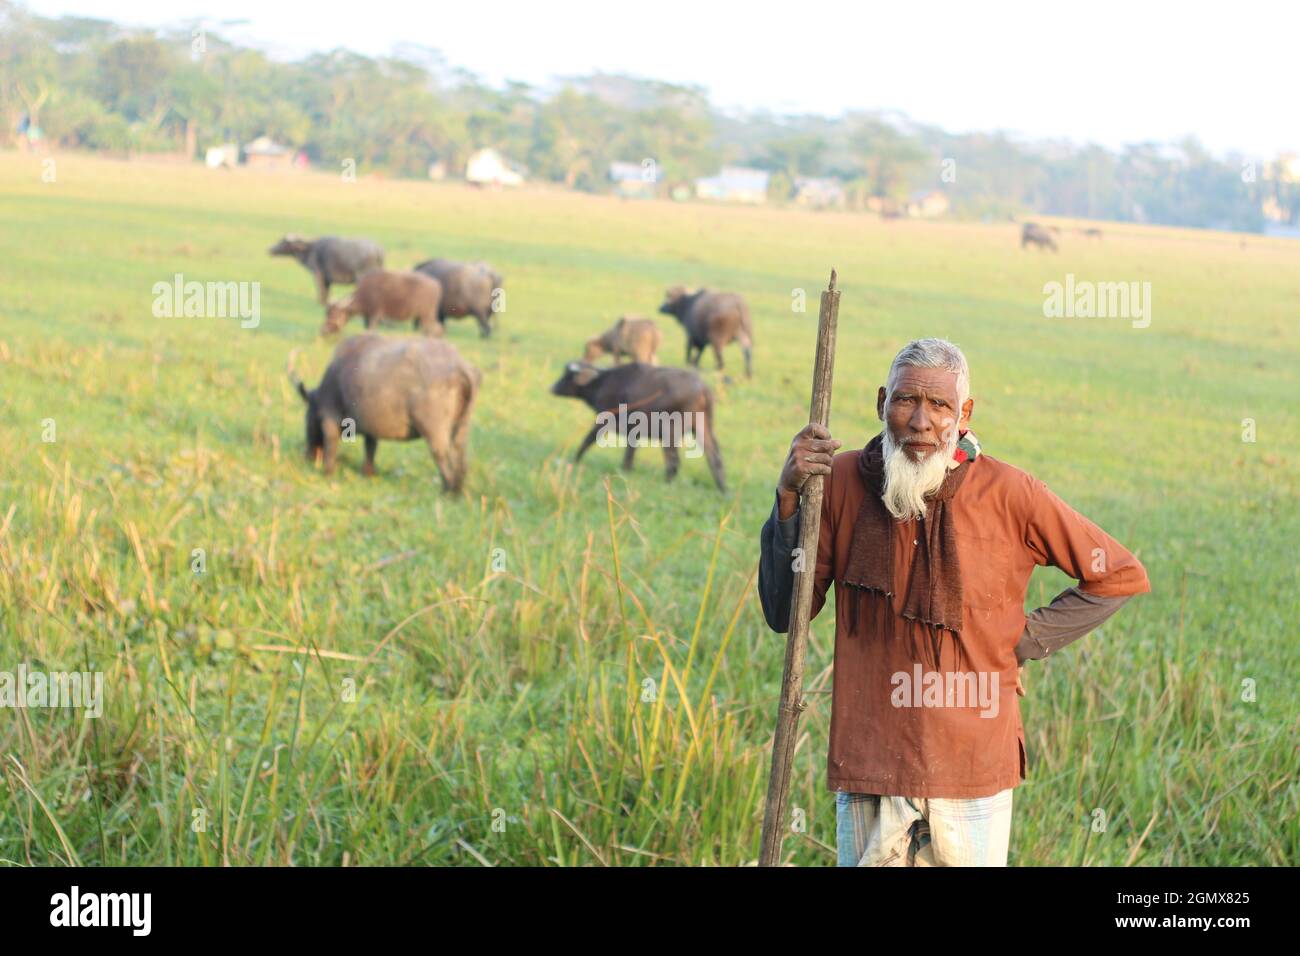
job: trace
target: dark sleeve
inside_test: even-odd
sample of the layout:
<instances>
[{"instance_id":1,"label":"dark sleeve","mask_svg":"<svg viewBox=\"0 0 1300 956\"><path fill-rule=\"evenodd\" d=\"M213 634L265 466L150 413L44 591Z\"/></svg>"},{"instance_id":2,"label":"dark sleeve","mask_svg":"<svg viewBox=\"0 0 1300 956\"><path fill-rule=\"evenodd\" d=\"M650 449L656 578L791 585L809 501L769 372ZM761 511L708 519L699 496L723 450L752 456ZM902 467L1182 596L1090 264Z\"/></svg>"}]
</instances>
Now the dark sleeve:
<instances>
[{"instance_id":1,"label":"dark sleeve","mask_svg":"<svg viewBox=\"0 0 1300 956\"><path fill-rule=\"evenodd\" d=\"M761 530L761 547L758 583L760 599L767 624L774 632L783 633L788 632L795 574L793 564L792 551L798 546L800 519L798 507L788 519L780 520L778 516L779 499L777 495L770 515Z\"/></svg>"},{"instance_id":2,"label":"dark sleeve","mask_svg":"<svg viewBox=\"0 0 1300 956\"><path fill-rule=\"evenodd\" d=\"M1071 587L1057 595L1049 606L1037 609L1028 615L1025 628L1016 649L1018 662L1043 659L1098 627L1130 599L1133 595L1100 596L1076 587Z\"/></svg>"}]
</instances>

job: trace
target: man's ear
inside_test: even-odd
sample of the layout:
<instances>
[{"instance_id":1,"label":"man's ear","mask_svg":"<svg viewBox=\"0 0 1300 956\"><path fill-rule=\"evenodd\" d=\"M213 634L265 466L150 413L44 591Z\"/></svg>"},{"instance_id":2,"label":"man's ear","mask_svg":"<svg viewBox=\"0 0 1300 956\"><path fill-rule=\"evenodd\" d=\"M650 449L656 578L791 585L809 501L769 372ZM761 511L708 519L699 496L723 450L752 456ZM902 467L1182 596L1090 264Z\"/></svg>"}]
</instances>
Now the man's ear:
<instances>
[{"instance_id":1,"label":"man's ear","mask_svg":"<svg viewBox=\"0 0 1300 956\"><path fill-rule=\"evenodd\" d=\"M886 396L886 389L882 386L878 389L877 402L877 412L878 418L882 421L884 421L884 407Z\"/></svg>"},{"instance_id":2,"label":"man's ear","mask_svg":"<svg viewBox=\"0 0 1300 956\"><path fill-rule=\"evenodd\" d=\"M974 404L973 398L968 398L961 408L961 414L959 424L959 431L965 430L969 427L969 423L972 416Z\"/></svg>"}]
</instances>

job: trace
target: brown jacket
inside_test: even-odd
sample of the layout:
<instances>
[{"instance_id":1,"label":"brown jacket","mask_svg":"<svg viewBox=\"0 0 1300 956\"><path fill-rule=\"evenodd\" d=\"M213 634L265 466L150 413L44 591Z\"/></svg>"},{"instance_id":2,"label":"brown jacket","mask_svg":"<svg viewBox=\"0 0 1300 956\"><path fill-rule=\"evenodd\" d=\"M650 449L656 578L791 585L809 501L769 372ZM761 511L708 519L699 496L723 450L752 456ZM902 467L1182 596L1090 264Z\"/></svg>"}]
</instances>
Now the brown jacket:
<instances>
[{"instance_id":1,"label":"brown jacket","mask_svg":"<svg viewBox=\"0 0 1300 956\"><path fill-rule=\"evenodd\" d=\"M944 630L937 642L913 637L901 616L918 528L916 520L893 521L894 621L852 637L848 632L847 601L837 603L832 709L828 758L828 785L831 790L930 798L985 797L1018 785L1026 776L1024 737L1016 692L1017 646L1026 630L1025 599L1030 575L1036 565L1054 565L1080 582L1082 592L1103 598L1146 593L1151 588L1143 564L1118 542L1051 492L1043 482L987 454L979 455L949 506L958 544L964 606L961 635ZM819 614L831 582L843 576L853 529L865 489L857 471L858 451L838 453L825 484L812 613Z\"/></svg>"}]
</instances>

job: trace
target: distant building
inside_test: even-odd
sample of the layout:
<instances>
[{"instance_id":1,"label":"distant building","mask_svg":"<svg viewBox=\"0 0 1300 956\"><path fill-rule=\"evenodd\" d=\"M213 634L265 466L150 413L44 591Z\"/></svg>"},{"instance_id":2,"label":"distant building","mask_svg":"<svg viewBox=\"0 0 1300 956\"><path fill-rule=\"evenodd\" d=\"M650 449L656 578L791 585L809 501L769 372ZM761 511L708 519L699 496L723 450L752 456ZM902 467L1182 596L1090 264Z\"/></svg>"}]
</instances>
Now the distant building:
<instances>
[{"instance_id":1,"label":"distant building","mask_svg":"<svg viewBox=\"0 0 1300 956\"><path fill-rule=\"evenodd\" d=\"M937 190L920 190L911 195L906 205L906 211L909 216L924 218L936 218L947 214L950 208L950 203L945 194Z\"/></svg>"},{"instance_id":2,"label":"distant building","mask_svg":"<svg viewBox=\"0 0 1300 956\"><path fill-rule=\"evenodd\" d=\"M768 171L743 167L723 167L718 175L697 180L695 184L696 194L699 198L742 203L761 204L766 202L769 177Z\"/></svg>"},{"instance_id":3,"label":"distant building","mask_svg":"<svg viewBox=\"0 0 1300 956\"><path fill-rule=\"evenodd\" d=\"M466 181L474 185L517 186L524 182L523 170L508 161L493 148L485 148L475 152L467 160L465 176Z\"/></svg>"},{"instance_id":4,"label":"distant building","mask_svg":"<svg viewBox=\"0 0 1300 956\"><path fill-rule=\"evenodd\" d=\"M208 147L205 156L205 163L210 168L233 168L238 164L239 150L237 144L231 143Z\"/></svg>"},{"instance_id":5,"label":"distant building","mask_svg":"<svg viewBox=\"0 0 1300 956\"><path fill-rule=\"evenodd\" d=\"M659 176L657 167L653 160L646 160L641 163L623 162L616 161L609 164L608 179L614 183L616 193L626 198L653 198L656 194L656 189Z\"/></svg>"},{"instance_id":6,"label":"distant building","mask_svg":"<svg viewBox=\"0 0 1300 956\"><path fill-rule=\"evenodd\" d=\"M261 136L246 145L243 151L245 164L251 167L273 169L290 169L294 167L295 153L291 148L277 143L265 136Z\"/></svg>"},{"instance_id":7,"label":"distant building","mask_svg":"<svg viewBox=\"0 0 1300 956\"><path fill-rule=\"evenodd\" d=\"M840 180L834 178L796 177L794 183L794 201L798 205L816 208L839 207L845 204L845 190Z\"/></svg>"}]
</instances>

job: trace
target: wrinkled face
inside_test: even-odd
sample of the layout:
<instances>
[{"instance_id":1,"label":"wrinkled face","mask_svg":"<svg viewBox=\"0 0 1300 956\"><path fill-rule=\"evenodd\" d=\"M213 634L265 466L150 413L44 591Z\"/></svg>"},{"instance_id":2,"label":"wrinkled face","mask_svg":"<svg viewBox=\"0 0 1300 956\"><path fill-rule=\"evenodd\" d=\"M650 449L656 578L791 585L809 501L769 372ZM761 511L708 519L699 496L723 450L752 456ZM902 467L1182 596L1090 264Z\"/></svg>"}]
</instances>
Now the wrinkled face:
<instances>
[{"instance_id":1,"label":"wrinkled face","mask_svg":"<svg viewBox=\"0 0 1300 956\"><path fill-rule=\"evenodd\" d=\"M585 362L572 362L567 365L564 373L553 385L551 389L552 394L559 396L572 397L579 397L583 389L593 381L599 374L599 369Z\"/></svg>"},{"instance_id":2,"label":"wrinkled face","mask_svg":"<svg viewBox=\"0 0 1300 956\"><path fill-rule=\"evenodd\" d=\"M306 457L309 463L319 462L323 455L324 437L323 430L321 425L318 404L313 396L308 401L305 417L306 447Z\"/></svg>"},{"instance_id":3,"label":"wrinkled face","mask_svg":"<svg viewBox=\"0 0 1300 956\"><path fill-rule=\"evenodd\" d=\"M274 255L299 255L307 251L308 245L306 240L298 236L290 235L285 237L269 250L269 254Z\"/></svg>"},{"instance_id":4,"label":"wrinkled face","mask_svg":"<svg viewBox=\"0 0 1300 956\"><path fill-rule=\"evenodd\" d=\"M958 409L957 377L955 372L904 365L898 368L889 389L883 387L878 390L878 415L885 423L894 444L902 449L909 459L918 462L945 449L954 447L960 431L967 427L974 401L968 398L964 409Z\"/></svg>"},{"instance_id":5,"label":"wrinkled face","mask_svg":"<svg viewBox=\"0 0 1300 956\"><path fill-rule=\"evenodd\" d=\"M968 398L963 411L957 407L957 376L954 372L900 365L887 389L882 388L878 395L878 413L885 423L882 448L885 474L881 498L887 510L897 519L923 518L928 511L927 500L942 484L954 462L952 458L961 431L968 423L973 401Z\"/></svg>"}]
</instances>

